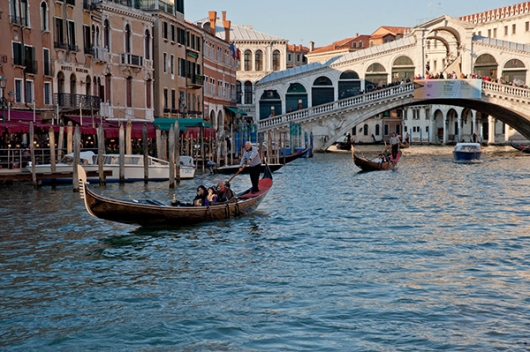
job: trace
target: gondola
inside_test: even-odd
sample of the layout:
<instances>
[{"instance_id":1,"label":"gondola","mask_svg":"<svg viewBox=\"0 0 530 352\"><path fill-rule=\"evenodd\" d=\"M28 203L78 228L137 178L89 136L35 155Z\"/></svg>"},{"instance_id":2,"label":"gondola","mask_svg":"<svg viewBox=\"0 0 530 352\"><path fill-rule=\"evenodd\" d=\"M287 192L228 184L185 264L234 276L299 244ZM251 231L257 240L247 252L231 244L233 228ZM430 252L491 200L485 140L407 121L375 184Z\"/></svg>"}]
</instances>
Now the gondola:
<instances>
[{"instance_id":1,"label":"gondola","mask_svg":"<svg viewBox=\"0 0 530 352\"><path fill-rule=\"evenodd\" d=\"M351 151L353 160L355 165L363 171L377 171L392 170L396 169L402 153L399 150L394 160L391 156L390 158L392 160L389 162L380 163L372 161L364 157L360 157L356 155L354 150L354 146L352 144Z\"/></svg>"},{"instance_id":2,"label":"gondola","mask_svg":"<svg viewBox=\"0 0 530 352\"><path fill-rule=\"evenodd\" d=\"M524 153L530 153L530 146L528 145L516 144L512 142L511 141L511 146L516 149Z\"/></svg>"},{"instance_id":3,"label":"gondola","mask_svg":"<svg viewBox=\"0 0 530 352\"><path fill-rule=\"evenodd\" d=\"M238 217L248 215L254 212L263 200L272 186L273 182L271 170L267 166L263 175L259 182L259 192L251 193L251 188L238 194L228 202L219 203L208 206L195 206L188 204L182 204L178 202L170 202L166 203L151 199L141 200L122 200L105 197L97 194L87 187L86 174L82 167L78 165L79 181L79 189L81 197L89 214L97 218L127 224L134 224L142 226L158 226L162 225L173 226L183 226Z\"/></svg>"}]
</instances>

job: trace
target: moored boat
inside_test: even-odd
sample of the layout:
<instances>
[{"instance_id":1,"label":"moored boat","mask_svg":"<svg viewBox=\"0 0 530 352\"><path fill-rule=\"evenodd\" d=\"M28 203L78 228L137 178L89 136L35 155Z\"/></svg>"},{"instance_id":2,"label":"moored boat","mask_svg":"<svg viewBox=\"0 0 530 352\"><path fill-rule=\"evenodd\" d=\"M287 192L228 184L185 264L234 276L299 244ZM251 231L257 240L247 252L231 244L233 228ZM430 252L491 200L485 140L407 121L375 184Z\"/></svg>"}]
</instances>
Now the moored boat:
<instances>
[{"instance_id":1,"label":"moored boat","mask_svg":"<svg viewBox=\"0 0 530 352\"><path fill-rule=\"evenodd\" d=\"M271 188L273 183L272 174L267 167L259 183L259 192L251 193L251 188L238 194L228 201L207 206L196 206L174 202L166 203L151 199L141 200L128 199L122 200L102 196L94 192L87 186L86 175L82 167L78 165L80 194L84 202L87 212L97 218L116 222L146 226L166 225L173 226L183 226L206 222L222 220L250 214L256 210Z\"/></svg>"},{"instance_id":2,"label":"moored boat","mask_svg":"<svg viewBox=\"0 0 530 352\"><path fill-rule=\"evenodd\" d=\"M515 142L511 142L511 146L516 149L524 153L530 153L530 145L518 144L513 143Z\"/></svg>"},{"instance_id":3,"label":"moored boat","mask_svg":"<svg viewBox=\"0 0 530 352\"><path fill-rule=\"evenodd\" d=\"M461 142L463 143L457 143L453 151L453 156L455 161L471 161L480 160L482 152L481 147L479 143L467 143Z\"/></svg>"},{"instance_id":4,"label":"moored boat","mask_svg":"<svg viewBox=\"0 0 530 352\"><path fill-rule=\"evenodd\" d=\"M364 157L361 157L355 154L354 145L351 148L352 157L355 165L363 171L378 171L393 170L397 168L400 159L402 154L399 150L395 158L390 157L390 161L386 162L377 162L368 159Z\"/></svg>"}]
</instances>

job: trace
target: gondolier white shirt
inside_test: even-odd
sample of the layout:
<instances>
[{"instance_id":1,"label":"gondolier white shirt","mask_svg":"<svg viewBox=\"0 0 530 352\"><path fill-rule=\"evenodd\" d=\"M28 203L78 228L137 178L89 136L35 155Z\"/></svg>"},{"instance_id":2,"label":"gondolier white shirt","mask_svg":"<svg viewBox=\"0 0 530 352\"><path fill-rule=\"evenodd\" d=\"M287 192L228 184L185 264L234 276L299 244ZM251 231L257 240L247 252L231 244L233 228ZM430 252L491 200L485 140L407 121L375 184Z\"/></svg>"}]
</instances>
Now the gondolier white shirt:
<instances>
[{"instance_id":1,"label":"gondolier white shirt","mask_svg":"<svg viewBox=\"0 0 530 352\"><path fill-rule=\"evenodd\" d=\"M249 168L250 167L251 167L261 164L261 158L259 157L259 153L257 149L253 147L250 151L245 150L242 156L242 158L240 163L240 167L244 165L250 160Z\"/></svg>"}]
</instances>

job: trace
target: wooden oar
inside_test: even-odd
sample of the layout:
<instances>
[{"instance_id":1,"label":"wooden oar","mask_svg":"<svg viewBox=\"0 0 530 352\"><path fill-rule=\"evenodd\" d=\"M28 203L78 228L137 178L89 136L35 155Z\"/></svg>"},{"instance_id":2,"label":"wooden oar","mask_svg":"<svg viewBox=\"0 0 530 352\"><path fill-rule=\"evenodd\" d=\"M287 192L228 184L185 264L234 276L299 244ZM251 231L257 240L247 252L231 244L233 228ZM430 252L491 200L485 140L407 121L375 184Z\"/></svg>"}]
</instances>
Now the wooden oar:
<instances>
[{"instance_id":1,"label":"wooden oar","mask_svg":"<svg viewBox=\"0 0 530 352\"><path fill-rule=\"evenodd\" d=\"M243 165L228 181L225 182L228 183L229 183L240 173L249 165L247 164Z\"/></svg>"}]
</instances>

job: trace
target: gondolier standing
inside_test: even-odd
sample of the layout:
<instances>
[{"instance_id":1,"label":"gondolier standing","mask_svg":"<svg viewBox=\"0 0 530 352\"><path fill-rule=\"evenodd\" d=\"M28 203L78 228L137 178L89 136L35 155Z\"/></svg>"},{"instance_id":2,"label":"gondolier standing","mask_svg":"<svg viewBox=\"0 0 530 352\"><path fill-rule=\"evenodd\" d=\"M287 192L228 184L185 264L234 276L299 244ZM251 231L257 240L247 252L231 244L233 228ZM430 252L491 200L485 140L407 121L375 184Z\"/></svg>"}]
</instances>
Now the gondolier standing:
<instances>
[{"instance_id":1,"label":"gondolier standing","mask_svg":"<svg viewBox=\"0 0 530 352\"><path fill-rule=\"evenodd\" d=\"M252 189L251 193L255 193L259 192L259 186L258 188L260 174L261 160L258 149L253 147L250 141L246 141L244 148L244 152L240 163L240 167L239 171L242 171L245 165L249 170L250 177L252 184Z\"/></svg>"},{"instance_id":2,"label":"gondolier standing","mask_svg":"<svg viewBox=\"0 0 530 352\"><path fill-rule=\"evenodd\" d=\"M395 159L397 155L399 147L400 140L396 133L397 132L392 132L392 134L390 140L392 155L392 159Z\"/></svg>"}]
</instances>

